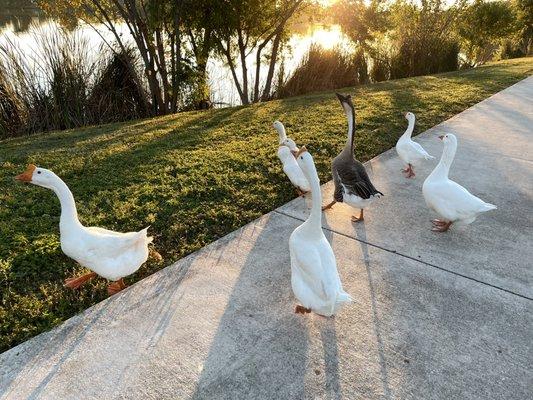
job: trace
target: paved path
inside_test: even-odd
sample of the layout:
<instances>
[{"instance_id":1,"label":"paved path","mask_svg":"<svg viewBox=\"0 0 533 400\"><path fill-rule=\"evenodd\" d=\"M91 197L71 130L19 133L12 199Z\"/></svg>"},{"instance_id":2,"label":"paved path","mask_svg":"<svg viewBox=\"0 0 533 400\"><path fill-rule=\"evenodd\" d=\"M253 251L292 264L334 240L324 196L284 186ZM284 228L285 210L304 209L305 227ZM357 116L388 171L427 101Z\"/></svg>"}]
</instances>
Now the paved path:
<instances>
[{"instance_id":1,"label":"paved path","mask_svg":"<svg viewBox=\"0 0 533 400\"><path fill-rule=\"evenodd\" d=\"M399 171L402 166L392 150L370 161L373 179L386 196L365 213L366 223L354 225L349 220L350 210L341 204L325 214L324 225L337 257L341 278L355 302L334 318L294 315L287 240L306 213L305 203L298 199L272 212L84 312L54 329L0 355L0 398L5 399L303 399L531 399L533 384L533 251L532 247L533 151L533 77L528 78L417 137L429 152L440 157L441 144L435 137L443 132L455 132L460 142L451 176L500 209L481 216L471 227L442 234L429 232L431 213L425 208L420 190L424 178L434 164L419 169L416 181L405 180ZM324 185L325 196L330 196L331 185Z\"/></svg>"}]
</instances>

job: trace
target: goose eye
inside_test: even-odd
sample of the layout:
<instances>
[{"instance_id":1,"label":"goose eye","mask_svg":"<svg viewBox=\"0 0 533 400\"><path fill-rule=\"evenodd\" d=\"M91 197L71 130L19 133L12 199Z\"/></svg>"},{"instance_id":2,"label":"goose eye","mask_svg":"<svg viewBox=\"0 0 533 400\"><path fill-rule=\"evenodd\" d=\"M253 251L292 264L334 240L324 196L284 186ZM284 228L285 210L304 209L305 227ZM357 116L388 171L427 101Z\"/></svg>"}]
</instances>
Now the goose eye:
<instances>
[{"instance_id":1,"label":"goose eye","mask_svg":"<svg viewBox=\"0 0 533 400\"><path fill-rule=\"evenodd\" d=\"M37 171L38 174L41 174L41 171Z\"/></svg>"}]
</instances>

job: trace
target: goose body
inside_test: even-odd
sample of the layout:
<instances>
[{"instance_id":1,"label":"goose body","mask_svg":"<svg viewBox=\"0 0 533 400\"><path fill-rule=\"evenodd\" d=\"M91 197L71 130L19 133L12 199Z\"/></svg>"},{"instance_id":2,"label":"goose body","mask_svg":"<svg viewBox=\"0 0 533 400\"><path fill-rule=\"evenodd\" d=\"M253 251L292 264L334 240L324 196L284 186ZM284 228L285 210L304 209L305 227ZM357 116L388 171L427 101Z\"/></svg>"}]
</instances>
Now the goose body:
<instances>
[{"instance_id":1,"label":"goose body","mask_svg":"<svg viewBox=\"0 0 533 400\"><path fill-rule=\"evenodd\" d=\"M348 120L348 139L344 148L338 156L332 161L332 174L335 188L334 189L333 201L323 208L327 209L337 202L343 202L353 207L361 210L359 217L352 217L352 221L356 222L363 219L363 209L367 207L377 198L384 195L375 188L370 179L363 164L355 159L353 151L354 147L355 123L355 111L350 95L345 96L337 94Z\"/></svg>"},{"instance_id":2,"label":"goose body","mask_svg":"<svg viewBox=\"0 0 533 400\"><path fill-rule=\"evenodd\" d=\"M415 124L415 115L409 111L405 116L408 121L408 127L404 133L399 139L395 147L400 159L408 166L402 171L408 174L405 176L409 178L415 176L414 169L413 167L418 165L425 160L430 160L435 158L428 154L419 143L413 141L411 137Z\"/></svg>"},{"instance_id":3,"label":"goose body","mask_svg":"<svg viewBox=\"0 0 533 400\"><path fill-rule=\"evenodd\" d=\"M292 139L287 138L285 129L283 125L280 121L275 121L273 125L278 132L279 138L279 146L277 154L283 166L283 170L300 195L310 191L310 185L294 157L298 150L299 150L295 143Z\"/></svg>"},{"instance_id":4,"label":"goose body","mask_svg":"<svg viewBox=\"0 0 533 400\"><path fill-rule=\"evenodd\" d=\"M312 311L323 316L333 316L345 303L352 302L351 298L343 289L337 269L335 256L331 247L323 233L321 225L321 197L319 180L312 157L303 147L298 156L298 162L311 185L312 208L308 219L301 225L294 230L289 239L289 244L291 263L291 285L295 296L301 305L296 308L296 312L308 312Z\"/></svg>"},{"instance_id":5,"label":"goose body","mask_svg":"<svg viewBox=\"0 0 533 400\"><path fill-rule=\"evenodd\" d=\"M27 170L16 178L22 181L29 182L53 190L58 197L61 205L60 230L60 239L62 251L68 256L78 262L82 266L94 272L79 278L73 278L66 281L66 286L74 288L78 287L96 274L111 281L119 281L117 285L111 284L108 289L113 293L125 287L122 278L131 274L138 270L147 259L149 254L148 244L153 240L147 236L147 228L137 232L120 233L97 227L85 227L79 221L73 195L67 185L55 174L49 170L30 165Z\"/></svg>"},{"instance_id":6,"label":"goose body","mask_svg":"<svg viewBox=\"0 0 533 400\"><path fill-rule=\"evenodd\" d=\"M444 143L444 149L439 163L430 175L425 180L422 189L425 201L429 208L436 212L442 218L433 220L433 231L443 232L449 229L452 223L456 223L464 225L472 223L479 214L497 208L495 205L488 203L473 195L465 188L452 180L448 178L449 170L454 158L457 147L457 140L454 134L447 134L440 137Z\"/></svg>"}]
</instances>

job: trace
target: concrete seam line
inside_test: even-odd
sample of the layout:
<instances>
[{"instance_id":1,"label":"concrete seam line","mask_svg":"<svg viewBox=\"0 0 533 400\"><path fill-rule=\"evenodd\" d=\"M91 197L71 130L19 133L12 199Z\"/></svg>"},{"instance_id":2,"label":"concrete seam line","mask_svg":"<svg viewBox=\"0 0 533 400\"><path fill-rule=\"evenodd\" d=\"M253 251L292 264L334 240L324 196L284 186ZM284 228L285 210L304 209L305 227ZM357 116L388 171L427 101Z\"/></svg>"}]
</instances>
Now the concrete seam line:
<instances>
[{"instance_id":1,"label":"concrete seam line","mask_svg":"<svg viewBox=\"0 0 533 400\"><path fill-rule=\"evenodd\" d=\"M476 278L453 271L448 269L413 257L372 243L355 238L343 233L327 228L322 227L325 230L352 240L360 242L390 253L398 255L428 266L472 281L508 293L528 300L533 301L533 298L527 296L502 287L480 280ZM304 222L305 220L278 210L272 210L279 214L299 221Z\"/></svg>"}]
</instances>

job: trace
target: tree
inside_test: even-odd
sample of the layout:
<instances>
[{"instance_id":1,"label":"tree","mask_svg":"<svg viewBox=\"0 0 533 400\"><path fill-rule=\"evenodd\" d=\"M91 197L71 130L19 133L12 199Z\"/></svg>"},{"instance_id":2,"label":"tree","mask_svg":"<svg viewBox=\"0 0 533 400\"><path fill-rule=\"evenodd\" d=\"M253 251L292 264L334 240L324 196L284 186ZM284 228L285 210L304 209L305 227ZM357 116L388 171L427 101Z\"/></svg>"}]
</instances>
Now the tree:
<instances>
[{"instance_id":1,"label":"tree","mask_svg":"<svg viewBox=\"0 0 533 400\"><path fill-rule=\"evenodd\" d=\"M462 40L463 44L463 50L468 58L473 61L476 66L490 60L501 44L503 39L508 38L516 32L516 16L512 5L506 1L491 1L477 0L467 7L463 13L458 23L458 33Z\"/></svg>"},{"instance_id":2,"label":"tree","mask_svg":"<svg viewBox=\"0 0 533 400\"><path fill-rule=\"evenodd\" d=\"M242 104L247 104L267 99L270 95L278 55L288 19L302 6L303 0L282 0L278 1L264 0L226 0L224 12L219 14L218 24L215 30L215 37L218 51L225 59L229 67ZM249 81L249 68L247 59L255 50L255 80L252 88ZM262 92L260 87L261 81L261 64L264 56L269 60L266 80ZM239 65L241 76L239 80L237 69Z\"/></svg>"},{"instance_id":3,"label":"tree","mask_svg":"<svg viewBox=\"0 0 533 400\"><path fill-rule=\"evenodd\" d=\"M201 10L205 11L205 7L194 7L193 0L39 0L40 6L51 16L60 20L63 24L72 26L82 21L91 26L100 34L97 24L106 28L112 35L114 42L108 44L111 49L117 48L125 53L128 47L127 38L120 33L119 25L124 24L133 40L143 65L144 74L152 99L152 106L155 114L165 114L178 111L183 91L190 83L191 77L196 73L184 50L185 40L191 40L194 55L200 62L200 80L205 82L207 58L211 48L211 34L209 29L200 30L200 26L193 23L193 16L201 15L201 11L193 14L192 10ZM186 22L188 29L184 28Z\"/></svg>"},{"instance_id":4,"label":"tree","mask_svg":"<svg viewBox=\"0 0 533 400\"><path fill-rule=\"evenodd\" d=\"M368 50L372 41L376 38L376 34L385 32L389 27L388 18L387 20L388 12L384 7L383 1L373 0L367 5L364 0L342 0L332 5L332 10L334 22L340 25L343 32L356 44L366 50Z\"/></svg>"},{"instance_id":5,"label":"tree","mask_svg":"<svg viewBox=\"0 0 533 400\"><path fill-rule=\"evenodd\" d=\"M533 53L533 0L514 0L513 5L515 10L516 16L517 31L520 50L521 50L522 54L527 55Z\"/></svg>"}]
</instances>

